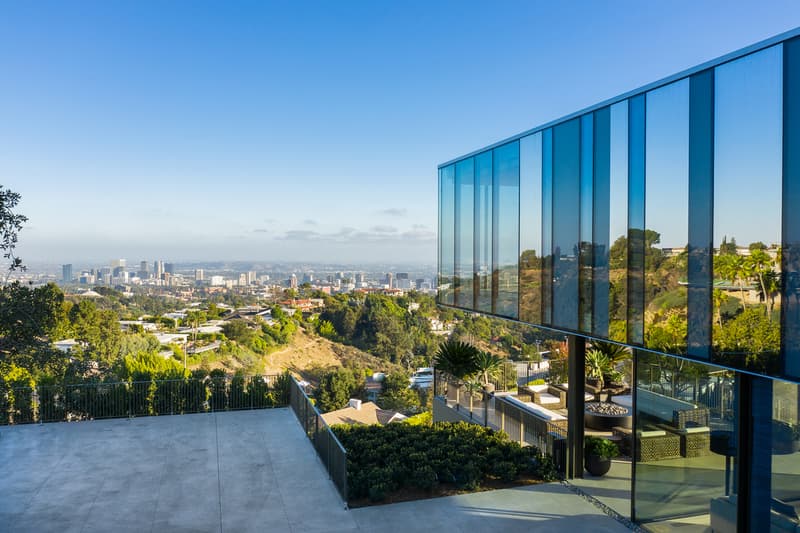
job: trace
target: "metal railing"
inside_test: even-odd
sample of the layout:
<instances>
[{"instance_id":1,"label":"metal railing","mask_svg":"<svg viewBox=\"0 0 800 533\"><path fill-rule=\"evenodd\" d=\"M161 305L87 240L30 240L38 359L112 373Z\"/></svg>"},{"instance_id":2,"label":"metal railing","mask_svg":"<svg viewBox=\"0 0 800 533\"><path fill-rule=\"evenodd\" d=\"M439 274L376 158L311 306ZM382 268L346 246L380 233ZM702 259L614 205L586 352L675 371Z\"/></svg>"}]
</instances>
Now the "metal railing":
<instances>
[{"instance_id":1,"label":"metal railing","mask_svg":"<svg viewBox=\"0 0 800 533\"><path fill-rule=\"evenodd\" d=\"M339 492L343 502L347 505L348 499L347 452L332 430L322 418L321 415L297 381L292 378L290 397L290 405L306 434L313 444L317 453L328 472L331 479Z\"/></svg>"},{"instance_id":2,"label":"metal railing","mask_svg":"<svg viewBox=\"0 0 800 533\"><path fill-rule=\"evenodd\" d=\"M44 385L32 387L0 390L0 425L70 421L196 413L231 410L256 409L286 406L289 400L289 377L281 375L255 375L247 376L192 378L172 380L156 380L108 383L104 382Z\"/></svg>"},{"instance_id":3,"label":"metal railing","mask_svg":"<svg viewBox=\"0 0 800 533\"><path fill-rule=\"evenodd\" d=\"M448 407L457 411L473 423L504 431L510 439L523 445L535 446L542 452L553 456L558 469L563 472L563 449L567 436L566 421L555 424L536 416L508 400L502 395L489 394L439 371L435 371L435 394L444 400Z\"/></svg>"}]
</instances>

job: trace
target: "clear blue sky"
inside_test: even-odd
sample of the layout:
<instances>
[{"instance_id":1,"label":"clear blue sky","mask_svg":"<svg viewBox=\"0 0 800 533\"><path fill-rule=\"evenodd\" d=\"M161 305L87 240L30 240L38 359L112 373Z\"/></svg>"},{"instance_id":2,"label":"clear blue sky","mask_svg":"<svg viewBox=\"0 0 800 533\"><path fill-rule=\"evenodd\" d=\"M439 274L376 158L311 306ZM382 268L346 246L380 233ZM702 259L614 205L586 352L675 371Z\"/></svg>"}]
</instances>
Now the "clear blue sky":
<instances>
[{"instance_id":1,"label":"clear blue sky","mask_svg":"<svg viewBox=\"0 0 800 533\"><path fill-rule=\"evenodd\" d=\"M20 240L23 259L56 263L129 259L242 259L435 262L437 163L800 25L800 2L781 2L430 2L213 2L165 1L0 2L0 183L23 194L20 210L31 219Z\"/></svg>"}]
</instances>

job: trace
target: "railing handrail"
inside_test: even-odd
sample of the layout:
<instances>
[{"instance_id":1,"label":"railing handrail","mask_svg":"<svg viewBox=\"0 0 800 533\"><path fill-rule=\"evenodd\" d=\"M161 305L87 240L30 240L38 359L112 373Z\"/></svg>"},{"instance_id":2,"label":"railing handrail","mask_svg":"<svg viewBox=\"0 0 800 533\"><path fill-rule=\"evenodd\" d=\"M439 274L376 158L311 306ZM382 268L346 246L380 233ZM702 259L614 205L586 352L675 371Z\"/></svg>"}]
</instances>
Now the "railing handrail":
<instances>
[{"instance_id":1,"label":"railing handrail","mask_svg":"<svg viewBox=\"0 0 800 533\"><path fill-rule=\"evenodd\" d=\"M326 428L333 439L342 452L342 453L346 455L347 451L341 443L335 433L330 427L324 419L314 403L310 399L303 388L297 381L294 376L290 376L294 384L300 392L305 400L312 408L314 413L322 424L324 428Z\"/></svg>"},{"instance_id":2,"label":"railing handrail","mask_svg":"<svg viewBox=\"0 0 800 533\"><path fill-rule=\"evenodd\" d=\"M31 387L10 387L9 390L31 390L44 387L57 387L61 386L68 387L79 387L123 385L148 384L151 383L181 383L189 381L195 381L204 382L219 379L231 380L237 377L248 378L258 377L271 378L276 378L281 376L281 374L249 374L237 376L207 376L203 378L199 378L191 376L181 379L171 379L161 380L157 379L147 380L106 382L102 381L82 383L71 383L65 382L45 384L38 384Z\"/></svg>"}]
</instances>

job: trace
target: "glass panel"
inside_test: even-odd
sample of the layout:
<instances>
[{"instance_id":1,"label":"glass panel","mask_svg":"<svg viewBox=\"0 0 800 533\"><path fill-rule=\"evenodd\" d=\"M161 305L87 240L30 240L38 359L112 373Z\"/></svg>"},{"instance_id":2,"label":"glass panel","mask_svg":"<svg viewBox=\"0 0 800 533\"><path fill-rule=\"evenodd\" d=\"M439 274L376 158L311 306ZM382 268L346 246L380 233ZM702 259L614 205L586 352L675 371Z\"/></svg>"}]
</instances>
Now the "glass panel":
<instances>
[{"instance_id":1,"label":"glass panel","mask_svg":"<svg viewBox=\"0 0 800 533\"><path fill-rule=\"evenodd\" d=\"M800 204L800 38L796 38L784 43L784 88L783 173L783 204L784 228L782 252L782 267L786 273L783 279L784 291L781 298L783 309L783 362L784 374L796 378L800 377L800 209L795 208Z\"/></svg>"},{"instance_id":2,"label":"glass panel","mask_svg":"<svg viewBox=\"0 0 800 533\"><path fill-rule=\"evenodd\" d=\"M553 295L553 325L559 327L572 330L578 330L578 302L579 216L580 178L580 122L578 118L553 127Z\"/></svg>"},{"instance_id":3,"label":"glass panel","mask_svg":"<svg viewBox=\"0 0 800 533\"><path fill-rule=\"evenodd\" d=\"M707 70L690 78L689 185L690 189L689 200L688 286L687 294L688 322L693 326L687 330L688 355L710 360L713 281L712 269L713 247L713 85L714 81L713 70Z\"/></svg>"},{"instance_id":4,"label":"glass panel","mask_svg":"<svg viewBox=\"0 0 800 533\"><path fill-rule=\"evenodd\" d=\"M609 339L624 343L627 339L627 251L628 205L628 101L612 105L610 113L610 160L609 215L609 241L611 245L609 252Z\"/></svg>"},{"instance_id":5,"label":"glass panel","mask_svg":"<svg viewBox=\"0 0 800 533\"><path fill-rule=\"evenodd\" d=\"M521 139L520 144L520 310L520 320L541 325L542 317L541 309L542 259L541 225L542 219L542 133L538 133Z\"/></svg>"},{"instance_id":6,"label":"glass panel","mask_svg":"<svg viewBox=\"0 0 800 533\"><path fill-rule=\"evenodd\" d=\"M542 323L547 324L552 323L552 299L553 277L553 195L553 141L552 129L543 130L542 165L542 248L543 252L542 271Z\"/></svg>"},{"instance_id":7,"label":"glass panel","mask_svg":"<svg viewBox=\"0 0 800 533\"><path fill-rule=\"evenodd\" d=\"M645 95L639 95L629 99L629 151L628 156L629 164L628 197L628 266L627 339L630 344L643 344L644 294L645 211Z\"/></svg>"},{"instance_id":8,"label":"glass panel","mask_svg":"<svg viewBox=\"0 0 800 533\"><path fill-rule=\"evenodd\" d=\"M438 293L440 303L447 305L454 305L453 281L454 271L454 231L455 215L454 210L455 178L454 166L451 165L440 170L441 179L440 198L440 226L439 230L440 248L439 278Z\"/></svg>"},{"instance_id":9,"label":"glass panel","mask_svg":"<svg viewBox=\"0 0 800 533\"><path fill-rule=\"evenodd\" d=\"M772 526L770 530L774 532L793 531L800 527L798 516L800 509L800 388L795 384L773 381L772 421L771 496L770 522Z\"/></svg>"},{"instance_id":10,"label":"glass panel","mask_svg":"<svg viewBox=\"0 0 800 533\"><path fill-rule=\"evenodd\" d=\"M592 333L593 265L593 245L594 173L594 116L590 114L581 117L580 162L580 184L579 199L580 203L579 222L579 260L580 264L579 279L579 330L588 333Z\"/></svg>"},{"instance_id":11,"label":"glass panel","mask_svg":"<svg viewBox=\"0 0 800 533\"><path fill-rule=\"evenodd\" d=\"M594 202L592 214L593 220L592 236L593 242L592 252L593 258L593 310L592 331L594 335L607 338L609 334L609 253L610 179L610 108L603 108L594 113L594 160L593 164L594 174L593 188Z\"/></svg>"},{"instance_id":12,"label":"glass panel","mask_svg":"<svg viewBox=\"0 0 800 533\"><path fill-rule=\"evenodd\" d=\"M781 240L782 134L782 47L776 46L716 68L715 77L715 117L714 244L717 254L714 259L716 326L714 330L714 360L727 365L772 373L778 370L778 355L780 346L779 309L780 266L776 260Z\"/></svg>"},{"instance_id":13,"label":"glass panel","mask_svg":"<svg viewBox=\"0 0 800 533\"><path fill-rule=\"evenodd\" d=\"M687 270L689 143L689 79L680 81L647 93L646 98L646 196L644 246L645 300L645 346L667 353L685 354L687 331Z\"/></svg>"},{"instance_id":14,"label":"glass panel","mask_svg":"<svg viewBox=\"0 0 800 533\"><path fill-rule=\"evenodd\" d=\"M711 526L717 531L734 533L736 529L736 500L734 496L735 428L732 421L736 411L734 373L699 363L692 363L672 357L638 352L635 431L623 437L623 447L635 446L635 469L634 502L636 519L644 523L667 521L681 526L681 531L704 532Z\"/></svg>"},{"instance_id":15,"label":"glass panel","mask_svg":"<svg viewBox=\"0 0 800 533\"><path fill-rule=\"evenodd\" d=\"M476 310L488 313L492 312L492 295L491 272L492 250L492 207L493 203L492 170L492 152L490 151L475 156L475 175L476 189L474 209L474 253L476 296Z\"/></svg>"},{"instance_id":16,"label":"glass panel","mask_svg":"<svg viewBox=\"0 0 800 533\"><path fill-rule=\"evenodd\" d=\"M456 276L455 305L470 309L474 308L473 295L473 242L474 220L473 214L474 208L474 159L470 158L456 163L455 174L455 242L456 264Z\"/></svg>"},{"instance_id":17,"label":"glass panel","mask_svg":"<svg viewBox=\"0 0 800 533\"><path fill-rule=\"evenodd\" d=\"M519 248L519 142L515 141L493 150L493 201L493 282L494 314L514 318L518 317L518 270Z\"/></svg>"}]
</instances>

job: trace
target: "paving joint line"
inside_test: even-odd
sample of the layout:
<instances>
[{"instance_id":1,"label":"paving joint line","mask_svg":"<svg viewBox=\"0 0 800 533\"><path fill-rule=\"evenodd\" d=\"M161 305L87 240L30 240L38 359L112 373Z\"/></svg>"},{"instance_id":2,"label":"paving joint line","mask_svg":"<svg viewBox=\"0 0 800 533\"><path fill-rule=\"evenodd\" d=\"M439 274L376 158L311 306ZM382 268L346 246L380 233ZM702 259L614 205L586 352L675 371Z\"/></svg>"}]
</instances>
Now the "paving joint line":
<instances>
[{"instance_id":1,"label":"paving joint line","mask_svg":"<svg viewBox=\"0 0 800 533\"><path fill-rule=\"evenodd\" d=\"M647 531L640 526L596 498L566 480L561 480L561 484L569 490L601 510L602 512L630 530L639 533L647 533Z\"/></svg>"}]
</instances>

